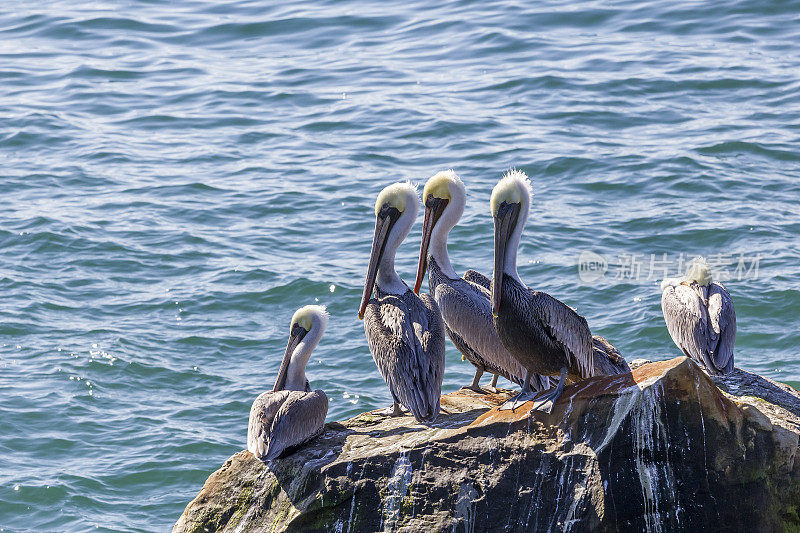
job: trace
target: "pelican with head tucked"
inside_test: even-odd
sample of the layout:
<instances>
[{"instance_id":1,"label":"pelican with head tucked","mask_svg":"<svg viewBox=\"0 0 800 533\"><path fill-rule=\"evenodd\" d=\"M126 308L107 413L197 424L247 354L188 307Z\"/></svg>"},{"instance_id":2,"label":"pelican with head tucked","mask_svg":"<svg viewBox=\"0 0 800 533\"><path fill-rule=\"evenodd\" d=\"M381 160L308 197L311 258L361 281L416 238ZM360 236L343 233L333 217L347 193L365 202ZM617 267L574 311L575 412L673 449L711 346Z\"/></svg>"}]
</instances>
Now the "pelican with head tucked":
<instances>
[{"instance_id":1,"label":"pelican with head tucked","mask_svg":"<svg viewBox=\"0 0 800 533\"><path fill-rule=\"evenodd\" d=\"M601 336L597 335L592 335L592 345L594 357L594 367L595 375L611 375L632 372L626 361L621 354L608 340Z\"/></svg>"},{"instance_id":2,"label":"pelican with head tucked","mask_svg":"<svg viewBox=\"0 0 800 533\"><path fill-rule=\"evenodd\" d=\"M247 449L261 460L275 459L288 449L297 447L322 433L328 409L328 399L323 390L312 390L305 374L305 367L313 350L318 343L327 325L328 315L324 306L309 305L299 309L291 319L289 339L273 390L260 394L251 406L247 439Z\"/></svg>"},{"instance_id":3,"label":"pelican with head tucked","mask_svg":"<svg viewBox=\"0 0 800 533\"><path fill-rule=\"evenodd\" d=\"M375 362L393 397L393 416L401 415L400 404L409 409L417 421L430 423L438 416L445 361L444 326L435 301L427 295L417 296L398 276L394 267L396 251L409 232L417 216L419 199L415 188L407 183L396 183L383 189L377 199L375 207L376 220L374 237L359 314L364 321L366 337Z\"/></svg>"},{"instance_id":4,"label":"pelican with head tucked","mask_svg":"<svg viewBox=\"0 0 800 533\"><path fill-rule=\"evenodd\" d=\"M712 374L728 374L734 369L734 349L736 330L736 318L732 300L727 290L721 283L713 281L709 266L704 258L698 257L693 260L685 279L675 278L663 280L661 285L662 293L662 309L669 333L676 345L688 356Z\"/></svg>"},{"instance_id":5,"label":"pelican with head tucked","mask_svg":"<svg viewBox=\"0 0 800 533\"><path fill-rule=\"evenodd\" d=\"M462 181L452 169L435 174L427 182L423 191L423 204L425 208L422 238L414 292L418 294L427 269L430 291L442 314L447 335L467 360L477 368L472 384L466 388L479 392L485 392L480 387L479 382L484 370L503 377L521 385L527 371L505 348L499 338L492 322L488 278L473 270L468 270L462 278L457 275L450 262L447 249L448 234L462 216L466 202L466 191ZM535 390L548 389L549 379L543 376L534 375L531 382Z\"/></svg>"},{"instance_id":6,"label":"pelican with head tucked","mask_svg":"<svg viewBox=\"0 0 800 533\"><path fill-rule=\"evenodd\" d=\"M517 252L524 225L527 219L531 203L530 183L524 172L510 171L501 179L492 192L490 205L495 227L495 264L491 288L491 305L494 325L504 346L525 368L527 373L521 394L511 404L512 409L517 400L528 401L534 397L529 384L529 375L561 375L558 384L554 391L536 401L534 408L550 412L563 387L568 375L571 380L581 380L594 375L594 358L591 333L585 319L564 303L543 292L530 289L520 280L516 264Z\"/></svg>"}]
</instances>

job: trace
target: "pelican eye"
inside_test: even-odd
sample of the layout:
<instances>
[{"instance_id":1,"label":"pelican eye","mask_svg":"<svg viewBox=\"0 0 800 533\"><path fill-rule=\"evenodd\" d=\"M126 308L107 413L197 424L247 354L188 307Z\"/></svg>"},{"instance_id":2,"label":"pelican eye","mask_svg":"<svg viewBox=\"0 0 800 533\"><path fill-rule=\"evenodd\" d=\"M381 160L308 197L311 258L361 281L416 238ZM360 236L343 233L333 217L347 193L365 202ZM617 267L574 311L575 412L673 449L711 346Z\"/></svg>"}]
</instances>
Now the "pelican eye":
<instances>
[{"instance_id":1,"label":"pelican eye","mask_svg":"<svg viewBox=\"0 0 800 533\"><path fill-rule=\"evenodd\" d=\"M311 330L312 326L312 321L310 316L306 315L297 318L292 324L291 329L291 333L297 335L306 333Z\"/></svg>"},{"instance_id":2,"label":"pelican eye","mask_svg":"<svg viewBox=\"0 0 800 533\"><path fill-rule=\"evenodd\" d=\"M499 217L505 215L509 211L515 206L521 206L521 203L517 202L510 202L502 201L497 207L495 211L494 215Z\"/></svg>"},{"instance_id":3,"label":"pelican eye","mask_svg":"<svg viewBox=\"0 0 800 533\"><path fill-rule=\"evenodd\" d=\"M403 210L399 208L388 203L385 203L381 208L377 214L377 218L391 218L395 220L402 214Z\"/></svg>"},{"instance_id":4,"label":"pelican eye","mask_svg":"<svg viewBox=\"0 0 800 533\"><path fill-rule=\"evenodd\" d=\"M429 190L425 196L427 202L434 198L442 200L451 200L451 195L449 189L446 184L440 184L442 185L433 187Z\"/></svg>"},{"instance_id":5,"label":"pelican eye","mask_svg":"<svg viewBox=\"0 0 800 533\"><path fill-rule=\"evenodd\" d=\"M446 201L450 199L448 199L439 197L432 194L429 194L426 199L425 203L426 207L432 207L432 204L437 201L441 202L442 201Z\"/></svg>"}]
</instances>

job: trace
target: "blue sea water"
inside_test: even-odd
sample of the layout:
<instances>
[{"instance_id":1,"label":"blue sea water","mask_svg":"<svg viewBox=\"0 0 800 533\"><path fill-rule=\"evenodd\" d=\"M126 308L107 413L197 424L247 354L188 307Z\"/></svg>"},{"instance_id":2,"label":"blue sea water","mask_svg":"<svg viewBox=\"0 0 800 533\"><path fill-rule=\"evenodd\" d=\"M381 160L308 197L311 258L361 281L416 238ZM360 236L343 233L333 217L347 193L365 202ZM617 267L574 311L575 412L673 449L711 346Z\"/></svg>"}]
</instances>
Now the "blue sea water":
<instances>
[{"instance_id":1,"label":"blue sea water","mask_svg":"<svg viewBox=\"0 0 800 533\"><path fill-rule=\"evenodd\" d=\"M166 530L214 469L244 445L250 402L273 383L294 309L305 303L326 303L333 318L307 369L313 385L328 391L331 421L390 404L388 392L372 360L356 313L372 237L374 197L385 184L408 179L421 184L436 171L453 167L465 181L469 195L465 216L451 234L451 259L459 272L471 267L491 275L492 225L488 212L488 193L505 169L520 168L533 178L534 203L519 257L522 279L578 308L594 331L610 339L628 358L666 359L679 355L662 322L658 282L695 254L707 254L734 297L738 319L737 366L783 381L800 383L800 1L558 2L301 2L121 0L27 2L10 0L0 6L0 495L1 530ZM445 392L470 382L473 370L448 342ZM417 224L398 254L398 272L412 283L421 224ZM577 269L580 255L604 275Z\"/></svg>"}]
</instances>

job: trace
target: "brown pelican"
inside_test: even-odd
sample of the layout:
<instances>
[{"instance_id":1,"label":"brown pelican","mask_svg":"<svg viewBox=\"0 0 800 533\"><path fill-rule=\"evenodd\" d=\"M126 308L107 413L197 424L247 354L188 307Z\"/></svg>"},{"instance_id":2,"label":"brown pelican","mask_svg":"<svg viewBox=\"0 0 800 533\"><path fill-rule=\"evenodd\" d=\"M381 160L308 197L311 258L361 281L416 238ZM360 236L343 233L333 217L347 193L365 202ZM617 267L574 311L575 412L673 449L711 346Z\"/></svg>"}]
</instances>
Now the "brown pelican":
<instances>
[{"instance_id":1,"label":"brown pelican","mask_svg":"<svg viewBox=\"0 0 800 533\"><path fill-rule=\"evenodd\" d=\"M592 342L594 365L594 371L595 375L611 375L632 372L626 361L619 352L608 340L601 336L597 335L592 335Z\"/></svg>"},{"instance_id":2,"label":"brown pelican","mask_svg":"<svg viewBox=\"0 0 800 533\"><path fill-rule=\"evenodd\" d=\"M572 380L580 380L594 375L594 358L591 334L585 319L574 310L546 293L530 289L521 281L517 272L516 257L522 230L527 219L531 203L530 182L524 173L510 170L493 189L490 205L495 227L495 266L492 280L491 301L495 327L505 347L526 369L527 373L520 396L509 402L514 409L517 400L526 401L534 398L529 383L530 375L536 373L546 375L561 375L558 384L554 391L536 401L534 408L550 412L556 399L560 396L567 376Z\"/></svg>"},{"instance_id":3,"label":"brown pelican","mask_svg":"<svg viewBox=\"0 0 800 533\"><path fill-rule=\"evenodd\" d=\"M526 373L525 368L506 350L499 338L492 322L489 287L490 280L474 270L468 270L463 279L458 276L451 265L447 250L447 238L450 231L462 216L466 201L466 192L463 182L452 169L435 174L427 182L423 191L423 201L425 210L421 245L414 292L418 294L427 269L430 291L442 314L447 335L467 360L477 368L471 385L464 387L479 392L483 392L478 383L485 370L495 374L493 388L498 374L521 385ZM533 387L537 390L548 389L549 379L535 374L532 379Z\"/></svg>"},{"instance_id":4,"label":"brown pelican","mask_svg":"<svg viewBox=\"0 0 800 533\"><path fill-rule=\"evenodd\" d=\"M441 389L445 364L444 325L435 301L428 295L417 296L398 276L394 267L396 250L408 234L417 214L419 198L414 187L406 183L396 183L383 189L377 199L375 207L376 219L374 238L359 314L364 321L365 331L371 353L393 397L393 416L401 415L400 404L409 409L417 421L431 423L439 414ZM374 289L375 297L371 298Z\"/></svg>"},{"instance_id":5,"label":"brown pelican","mask_svg":"<svg viewBox=\"0 0 800 533\"><path fill-rule=\"evenodd\" d=\"M708 264L703 257L694 258L684 281L679 278L666 279L662 281L662 310L669 333L675 343L682 351L712 374L728 374L734 369L734 348L736 329L736 317L731 297L723 285L713 281Z\"/></svg>"},{"instance_id":6,"label":"brown pelican","mask_svg":"<svg viewBox=\"0 0 800 533\"><path fill-rule=\"evenodd\" d=\"M328 399L323 390L312 391L305 375L305 368L310 355L322 336L328 320L328 314L323 306L310 305L301 308L293 315L290 325L290 336L273 390L260 394L251 406L247 439L247 449L263 461L277 458L288 448L293 448L314 438L322 432L328 408Z\"/></svg>"}]
</instances>

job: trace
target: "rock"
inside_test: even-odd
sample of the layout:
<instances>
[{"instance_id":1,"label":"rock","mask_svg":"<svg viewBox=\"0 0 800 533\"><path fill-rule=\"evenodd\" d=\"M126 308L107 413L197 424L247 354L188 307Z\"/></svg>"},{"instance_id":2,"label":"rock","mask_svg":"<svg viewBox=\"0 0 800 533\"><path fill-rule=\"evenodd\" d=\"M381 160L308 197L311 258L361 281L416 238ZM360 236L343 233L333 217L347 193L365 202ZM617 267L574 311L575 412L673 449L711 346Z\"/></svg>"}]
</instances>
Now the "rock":
<instances>
[{"instance_id":1,"label":"rock","mask_svg":"<svg viewBox=\"0 0 800 533\"><path fill-rule=\"evenodd\" d=\"M651 363L652 361L645 359L644 359L638 358L640 359L635 359L631 361L629 361L629 369L634 370L642 365Z\"/></svg>"},{"instance_id":2,"label":"rock","mask_svg":"<svg viewBox=\"0 0 800 533\"><path fill-rule=\"evenodd\" d=\"M643 364L628 374L593 379L567 387L550 415L528 411L530 403L514 412L495 410L511 393L481 395L464 390L442 396L442 408L447 411L430 428L416 423L412 417L389 418L370 411L342 423L329 423L323 436L285 457L265 465L245 450L236 454L209 478L197 497L189 504L172 531L457 531L719 531L780 531L800 528L800 462L797 457L800 428L800 395L790 388L743 371L712 381L693 361L683 358Z\"/></svg>"}]
</instances>

